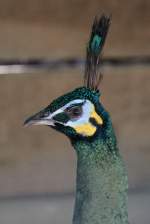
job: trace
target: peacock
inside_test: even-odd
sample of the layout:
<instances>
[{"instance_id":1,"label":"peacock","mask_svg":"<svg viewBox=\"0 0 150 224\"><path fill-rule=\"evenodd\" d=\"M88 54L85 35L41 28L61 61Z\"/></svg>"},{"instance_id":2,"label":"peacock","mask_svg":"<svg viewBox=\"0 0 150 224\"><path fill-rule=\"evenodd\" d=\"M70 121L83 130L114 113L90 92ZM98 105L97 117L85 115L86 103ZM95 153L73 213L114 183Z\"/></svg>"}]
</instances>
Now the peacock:
<instances>
[{"instance_id":1,"label":"peacock","mask_svg":"<svg viewBox=\"0 0 150 224\"><path fill-rule=\"evenodd\" d=\"M110 25L111 19L108 15L103 15L100 17L95 17L92 27L89 41L86 50L86 56L84 80L84 85L56 99L45 108L39 112L30 117L25 121L25 125L47 125L69 137L71 143L76 152L77 156L76 193L73 220L73 224L128 224L128 212L127 205L128 199L127 195L128 185L128 180L125 166L117 145L117 142L114 130L109 113L105 109L99 99L101 94L99 90L99 85L101 82L102 76L100 71L102 51Z\"/></svg>"}]
</instances>

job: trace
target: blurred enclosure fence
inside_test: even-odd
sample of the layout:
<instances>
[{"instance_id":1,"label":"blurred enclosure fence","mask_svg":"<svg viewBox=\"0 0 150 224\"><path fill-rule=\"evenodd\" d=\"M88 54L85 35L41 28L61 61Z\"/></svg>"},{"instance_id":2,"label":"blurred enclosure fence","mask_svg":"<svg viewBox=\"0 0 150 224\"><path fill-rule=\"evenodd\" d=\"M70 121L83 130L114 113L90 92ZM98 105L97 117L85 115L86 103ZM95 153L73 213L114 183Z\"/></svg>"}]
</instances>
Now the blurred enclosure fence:
<instances>
[{"instance_id":1,"label":"blurred enclosure fence","mask_svg":"<svg viewBox=\"0 0 150 224\"><path fill-rule=\"evenodd\" d=\"M84 59L78 58L73 58L69 57L71 58L50 59L52 60L44 59L30 59L26 60L12 59L7 60L5 59L0 59L0 73L1 75L8 74L13 74L18 73L20 74L28 72L33 73L31 72L51 71L55 71L60 69L69 68L74 68L83 66L85 62ZM135 55L137 56L113 57L102 58L100 65L102 66L117 67L140 66L150 66L150 56L139 56Z\"/></svg>"},{"instance_id":2,"label":"blurred enclosure fence","mask_svg":"<svg viewBox=\"0 0 150 224\"><path fill-rule=\"evenodd\" d=\"M0 100L1 108L0 115L1 119L0 138L0 198L15 197L20 195L21 197L35 195L66 195L70 194L74 191L75 183L75 177L76 157L69 142L66 137L46 127L35 128L23 128L22 124L25 118L47 104L55 98L72 89L82 85L84 60L80 58L73 58L69 58L51 59L30 59L26 60L18 59L6 59L0 60ZM117 133L119 145L126 162L129 175L130 187L130 191L149 191L150 183L149 169L150 159L150 143L149 139L150 123L150 106L149 102L150 88L150 79L149 75L150 69L150 56L126 56L114 57L104 57L102 61L102 67L104 78L101 88L102 96L102 101L111 113L115 128Z\"/></svg>"}]
</instances>

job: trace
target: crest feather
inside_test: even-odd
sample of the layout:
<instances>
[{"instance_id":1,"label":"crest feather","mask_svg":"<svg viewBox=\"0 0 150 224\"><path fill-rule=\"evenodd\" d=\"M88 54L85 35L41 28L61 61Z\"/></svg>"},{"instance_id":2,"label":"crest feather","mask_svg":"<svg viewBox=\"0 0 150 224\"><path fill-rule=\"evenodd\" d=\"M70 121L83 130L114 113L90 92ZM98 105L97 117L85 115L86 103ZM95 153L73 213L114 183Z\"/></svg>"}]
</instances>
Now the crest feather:
<instances>
[{"instance_id":1,"label":"crest feather","mask_svg":"<svg viewBox=\"0 0 150 224\"><path fill-rule=\"evenodd\" d=\"M88 88L92 89L93 90L98 90L99 85L103 74L99 73L98 68L100 64L101 55L102 51L106 38L110 24L110 17L106 16L107 15L103 15L98 19L99 18L95 17L92 27L90 39L87 47L86 60L85 68L84 81L84 85Z\"/></svg>"}]
</instances>

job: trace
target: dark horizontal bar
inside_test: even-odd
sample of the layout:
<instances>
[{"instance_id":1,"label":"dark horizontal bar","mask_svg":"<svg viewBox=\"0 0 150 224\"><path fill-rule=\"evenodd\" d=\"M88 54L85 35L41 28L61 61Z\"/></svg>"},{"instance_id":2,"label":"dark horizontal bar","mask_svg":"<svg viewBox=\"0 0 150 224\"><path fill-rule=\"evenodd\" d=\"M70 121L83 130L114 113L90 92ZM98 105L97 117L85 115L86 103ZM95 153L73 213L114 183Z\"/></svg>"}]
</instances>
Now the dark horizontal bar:
<instances>
[{"instance_id":1,"label":"dark horizontal bar","mask_svg":"<svg viewBox=\"0 0 150 224\"><path fill-rule=\"evenodd\" d=\"M150 63L150 56L128 56L124 57L112 57L104 58L103 60L103 64L105 65L107 64L113 66L130 66L141 65L145 65L143 66L148 65L149 67Z\"/></svg>"},{"instance_id":2,"label":"dark horizontal bar","mask_svg":"<svg viewBox=\"0 0 150 224\"><path fill-rule=\"evenodd\" d=\"M61 66L65 65L72 66L76 66L81 64L81 65L85 63L85 60L78 58L73 58L69 57L71 58L62 58L54 60L42 59L35 59L37 58L24 60L18 59L0 59L0 66L5 66L5 65L9 66L13 65L32 66L41 66L45 67L52 66L56 66L60 65ZM102 60L102 64L105 65L117 66L121 65L135 65L139 64L150 65L150 56L130 56L124 57L120 56L122 57L111 57L103 58Z\"/></svg>"},{"instance_id":3,"label":"dark horizontal bar","mask_svg":"<svg viewBox=\"0 0 150 224\"><path fill-rule=\"evenodd\" d=\"M73 68L83 66L85 62L86 61L80 58L73 58L69 57L71 58L49 59L35 59L37 58L24 60L20 59L0 59L0 74L18 73L33 72L40 70L56 70L64 68ZM139 65L146 66L150 66L150 56L128 56L124 57L111 57L103 58L100 65L105 66L117 67L122 66L135 66Z\"/></svg>"}]
</instances>

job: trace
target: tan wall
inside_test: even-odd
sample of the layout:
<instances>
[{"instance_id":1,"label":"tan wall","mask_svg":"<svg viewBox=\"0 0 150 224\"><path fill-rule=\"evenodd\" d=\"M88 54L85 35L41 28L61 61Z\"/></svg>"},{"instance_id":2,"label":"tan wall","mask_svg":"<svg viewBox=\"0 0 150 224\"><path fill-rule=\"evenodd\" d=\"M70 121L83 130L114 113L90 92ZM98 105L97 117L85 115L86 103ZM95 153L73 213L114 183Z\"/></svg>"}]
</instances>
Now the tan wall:
<instances>
[{"instance_id":1,"label":"tan wall","mask_svg":"<svg viewBox=\"0 0 150 224\"><path fill-rule=\"evenodd\" d=\"M150 50L149 40L150 38L150 32L149 25L150 17L149 13L150 9L150 0L128 0L124 1L102 0L63 0L57 1L47 0L41 1L43 0L6 0L4 1L0 1L0 25L1 29L0 42L0 56L8 57L47 56L83 55L83 51L89 32L89 28L95 15L105 12L112 15L112 24L105 52L110 55L120 55L149 54Z\"/></svg>"},{"instance_id":2,"label":"tan wall","mask_svg":"<svg viewBox=\"0 0 150 224\"><path fill-rule=\"evenodd\" d=\"M76 158L69 142L66 137L52 130L45 127L37 127L26 129L22 127L23 120L29 115L37 111L43 106L45 106L53 99L77 86L82 84L82 71L78 69L73 70L69 69L65 69L57 72L58 73L13 75L0 76L0 178L0 195L28 193L55 192L64 192L72 191L75 183L75 162ZM150 6L149 1L129 1L125 3L118 1L98 1L62 1L58 3L50 1L5 1L0 9L0 25L1 29L0 42L0 56L5 58L16 57L28 58L29 56L46 57L83 56L92 17L100 10L102 11L107 10L113 13L113 21L105 51L105 55L121 55L148 54L150 51L149 38L150 40L149 19L149 12ZM127 162L131 187L150 187L149 167L150 161L150 154L149 150L150 146L149 134L150 130L150 106L149 102L150 88L149 68L139 67L133 68L104 68L105 75L102 87L102 100L111 113L117 133L120 147Z\"/></svg>"}]
</instances>

